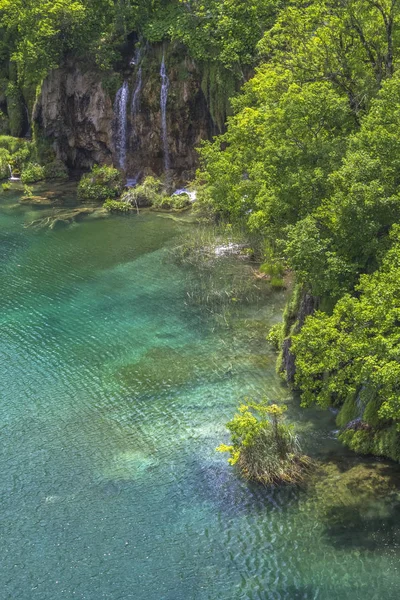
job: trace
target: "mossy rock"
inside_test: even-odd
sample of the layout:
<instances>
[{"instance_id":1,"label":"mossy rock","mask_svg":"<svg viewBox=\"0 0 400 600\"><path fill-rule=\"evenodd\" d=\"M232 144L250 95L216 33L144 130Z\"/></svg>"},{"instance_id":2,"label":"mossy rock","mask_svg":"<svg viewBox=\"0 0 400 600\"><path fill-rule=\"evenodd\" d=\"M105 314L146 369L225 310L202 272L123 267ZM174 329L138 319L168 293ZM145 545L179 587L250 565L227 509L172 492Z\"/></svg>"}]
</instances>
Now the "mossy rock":
<instances>
[{"instance_id":1,"label":"mossy rock","mask_svg":"<svg viewBox=\"0 0 400 600\"><path fill-rule=\"evenodd\" d=\"M310 498L304 507L312 511L318 519L325 523L331 534L342 536L345 532L347 540L348 534L353 530L366 530L366 538L360 541L369 545L373 543L374 533L373 529L376 525L379 529L384 521L393 517L393 511L398 513L400 505L399 487L400 483L400 470L387 464L374 462L353 464L349 466L342 462L332 462L322 465L316 474L309 490ZM361 540L352 540L352 543L357 543Z\"/></svg>"},{"instance_id":2,"label":"mossy rock","mask_svg":"<svg viewBox=\"0 0 400 600\"><path fill-rule=\"evenodd\" d=\"M395 424L389 427L378 429L374 429L365 424L364 428L354 429L347 429L340 434L339 439L343 444L358 454L378 456L389 458L400 463L400 433Z\"/></svg>"},{"instance_id":3,"label":"mossy rock","mask_svg":"<svg viewBox=\"0 0 400 600\"><path fill-rule=\"evenodd\" d=\"M358 413L359 411L356 403L356 399L354 395L347 398L342 407L337 417L336 422L339 427L343 428L349 423L358 417Z\"/></svg>"},{"instance_id":4,"label":"mossy rock","mask_svg":"<svg viewBox=\"0 0 400 600\"><path fill-rule=\"evenodd\" d=\"M378 427L382 425L382 421L379 417L379 410L382 404L382 400L375 398L368 402L365 408L363 415L363 420L367 423L373 427Z\"/></svg>"},{"instance_id":5,"label":"mossy rock","mask_svg":"<svg viewBox=\"0 0 400 600\"><path fill-rule=\"evenodd\" d=\"M50 206L55 204L56 200L50 198L46 196L40 196L34 195L30 196L26 195L27 196L22 196L20 199L20 203L25 205L40 206Z\"/></svg>"}]
</instances>

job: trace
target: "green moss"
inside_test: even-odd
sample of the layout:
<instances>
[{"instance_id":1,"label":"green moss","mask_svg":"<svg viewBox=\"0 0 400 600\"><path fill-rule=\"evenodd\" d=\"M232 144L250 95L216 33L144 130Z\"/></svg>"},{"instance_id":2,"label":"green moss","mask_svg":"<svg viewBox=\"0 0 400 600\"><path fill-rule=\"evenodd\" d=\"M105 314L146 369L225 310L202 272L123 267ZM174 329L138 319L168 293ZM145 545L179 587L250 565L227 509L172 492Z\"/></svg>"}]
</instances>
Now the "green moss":
<instances>
[{"instance_id":1,"label":"green moss","mask_svg":"<svg viewBox=\"0 0 400 600\"><path fill-rule=\"evenodd\" d=\"M380 399L376 398L372 398L367 404L363 414L363 420L371 426L376 428L382 425L382 420L380 418L378 413L382 403Z\"/></svg>"},{"instance_id":2,"label":"green moss","mask_svg":"<svg viewBox=\"0 0 400 600\"><path fill-rule=\"evenodd\" d=\"M234 94L236 90L236 80L233 72L214 62L209 62L204 65L201 86L203 93L206 98L211 116L214 122L222 131L227 117L232 114L230 99Z\"/></svg>"},{"instance_id":3,"label":"green moss","mask_svg":"<svg viewBox=\"0 0 400 600\"><path fill-rule=\"evenodd\" d=\"M400 460L400 434L395 424L390 427L378 430L370 429L355 430L351 429L346 430L340 434L339 439L343 444L355 452L360 454L386 457L399 462Z\"/></svg>"},{"instance_id":4,"label":"green moss","mask_svg":"<svg viewBox=\"0 0 400 600\"><path fill-rule=\"evenodd\" d=\"M280 349L283 343L283 323L276 323L270 330L268 334L267 339L274 347L277 351L278 350Z\"/></svg>"},{"instance_id":5,"label":"green moss","mask_svg":"<svg viewBox=\"0 0 400 600\"><path fill-rule=\"evenodd\" d=\"M348 429L340 434L339 439L344 445L348 447L355 452L361 454L367 455L374 454L373 449L373 432L368 430L358 430Z\"/></svg>"},{"instance_id":6,"label":"green moss","mask_svg":"<svg viewBox=\"0 0 400 600\"><path fill-rule=\"evenodd\" d=\"M388 457L396 461L400 462L400 434L396 425L392 425L392 426L375 432L373 442L372 453L377 456L383 456Z\"/></svg>"},{"instance_id":7,"label":"green moss","mask_svg":"<svg viewBox=\"0 0 400 600\"><path fill-rule=\"evenodd\" d=\"M339 427L345 427L348 423L357 418L358 414L358 408L356 404L356 400L355 396L351 396L346 399L336 419L336 422Z\"/></svg>"},{"instance_id":8,"label":"green moss","mask_svg":"<svg viewBox=\"0 0 400 600\"><path fill-rule=\"evenodd\" d=\"M290 335L292 329L296 322L298 314L301 301L302 293L302 288L300 285L296 285L291 296L286 305L283 315L283 321L284 325L283 330L283 337L284 339Z\"/></svg>"}]
</instances>

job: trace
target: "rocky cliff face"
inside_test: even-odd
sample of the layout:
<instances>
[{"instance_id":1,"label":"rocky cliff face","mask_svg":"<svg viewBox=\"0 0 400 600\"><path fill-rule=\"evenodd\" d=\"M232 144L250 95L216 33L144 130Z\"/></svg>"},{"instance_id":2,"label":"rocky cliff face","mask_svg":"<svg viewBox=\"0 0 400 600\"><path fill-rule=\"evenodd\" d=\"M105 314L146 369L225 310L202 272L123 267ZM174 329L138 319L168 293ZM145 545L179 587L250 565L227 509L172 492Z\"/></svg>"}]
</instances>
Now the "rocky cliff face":
<instances>
[{"instance_id":1,"label":"rocky cliff face","mask_svg":"<svg viewBox=\"0 0 400 600\"><path fill-rule=\"evenodd\" d=\"M91 167L95 163L106 163L121 166L121 142L125 153L123 166L129 178L151 171L158 175L164 172L165 146L162 139L161 84L160 68L163 54L162 47L153 47L142 50L142 56L126 65L122 72L111 74L105 78L104 74L85 65L70 63L50 73L44 83L34 109L33 118L37 135L51 143L58 157L64 161L69 168L83 169ZM192 174L197 164L196 148L202 139L208 139L218 131L211 117L203 91L201 69L179 48L169 47L165 53L166 70L169 82L166 116L167 143L172 173L176 179L185 179ZM107 91L113 78L118 80L113 92Z\"/></svg>"},{"instance_id":2,"label":"rocky cliff face","mask_svg":"<svg viewBox=\"0 0 400 600\"><path fill-rule=\"evenodd\" d=\"M38 135L52 144L58 158L62 160L71 168L90 168L95 162L104 163L111 163L113 148L112 130L113 112L111 99L103 88L98 73L90 71L84 73L80 66L69 64L63 68L52 71L43 84L41 92L34 108L33 119Z\"/></svg>"}]
</instances>

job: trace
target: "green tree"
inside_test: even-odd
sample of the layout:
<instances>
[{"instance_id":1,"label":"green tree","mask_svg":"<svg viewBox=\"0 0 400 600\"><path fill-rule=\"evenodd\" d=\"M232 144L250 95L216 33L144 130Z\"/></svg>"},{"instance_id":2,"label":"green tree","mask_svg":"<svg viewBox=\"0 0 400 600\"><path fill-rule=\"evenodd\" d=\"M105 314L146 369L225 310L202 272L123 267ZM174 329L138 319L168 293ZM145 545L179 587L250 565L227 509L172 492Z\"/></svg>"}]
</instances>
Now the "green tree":
<instances>
[{"instance_id":1,"label":"green tree","mask_svg":"<svg viewBox=\"0 0 400 600\"><path fill-rule=\"evenodd\" d=\"M348 414L350 418L358 416L372 429L367 428L362 435L371 437L371 445L367 447L373 452L374 431L400 423L400 231L400 226L394 226L391 235L393 246L386 255L380 268L374 274L361 276L360 282L356 288L356 297L346 293L337 303L331 315L321 312L307 318L304 326L293 339L292 350L296 357L296 384L301 390L302 405L306 406L315 403L323 407L357 404L357 411Z\"/></svg>"}]
</instances>

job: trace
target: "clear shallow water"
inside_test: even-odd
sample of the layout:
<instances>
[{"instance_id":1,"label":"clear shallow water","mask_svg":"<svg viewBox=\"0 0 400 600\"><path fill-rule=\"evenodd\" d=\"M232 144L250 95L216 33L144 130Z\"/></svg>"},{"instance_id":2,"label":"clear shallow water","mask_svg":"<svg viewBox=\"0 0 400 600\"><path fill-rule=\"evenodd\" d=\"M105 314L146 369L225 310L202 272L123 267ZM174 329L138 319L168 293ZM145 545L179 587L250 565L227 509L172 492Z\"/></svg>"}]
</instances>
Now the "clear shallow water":
<instances>
[{"instance_id":1,"label":"clear shallow water","mask_svg":"<svg viewBox=\"0 0 400 600\"><path fill-rule=\"evenodd\" d=\"M0 457L1 541L0 599L11 600L107 599L118 600L216 600L295 599L350 600L399 598L399 502L389 489L378 495L345 478L363 468L362 478L371 476L370 466L343 457L332 435L333 416L301 412L275 374L275 357L264 342L268 326L279 319L285 295L268 293L268 287L254 291L254 302L225 304L222 318L216 318L214 305L198 303L193 295L202 274L180 268L171 260L169 250L188 226L168 218L151 215L86 221L59 231L24 229L23 224L36 218L41 211L12 207L13 196L2 194L0 201L0 359ZM261 489L241 482L215 447L227 438L224 426L242 397L264 395L289 403L291 418L297 421L309 451L330 460L330 473L309 491ZM206 285L224 287L223 274L241 270L227 261ZM376 466L383 483L397 481L397 469L383 464Z\"/></svg>"}]
</instances>

